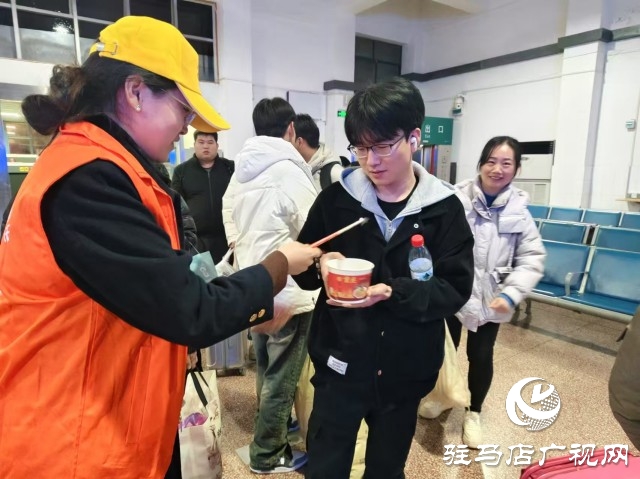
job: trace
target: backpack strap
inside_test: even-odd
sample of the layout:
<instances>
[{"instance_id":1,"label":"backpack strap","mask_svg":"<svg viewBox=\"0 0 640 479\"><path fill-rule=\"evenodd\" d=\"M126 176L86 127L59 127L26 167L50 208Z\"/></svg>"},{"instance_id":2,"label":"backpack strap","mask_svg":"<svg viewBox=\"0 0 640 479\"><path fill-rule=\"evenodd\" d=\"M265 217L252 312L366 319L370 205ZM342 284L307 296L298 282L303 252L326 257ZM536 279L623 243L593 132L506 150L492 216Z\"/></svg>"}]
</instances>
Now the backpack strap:
<instances>
[{"instance_id":1,"label":"backpack strap","mask_svg":"<svg viewBox=\"0 0 640 479\"><path fill-rule=\"evenodd\" d=\"M331 185L332 182L331 177L331 171L334 165L340 165L341 163L337 161L333 161L328 163L327 163L320 168L320 185L322 190Z\"/></svg>"}]
</instances>

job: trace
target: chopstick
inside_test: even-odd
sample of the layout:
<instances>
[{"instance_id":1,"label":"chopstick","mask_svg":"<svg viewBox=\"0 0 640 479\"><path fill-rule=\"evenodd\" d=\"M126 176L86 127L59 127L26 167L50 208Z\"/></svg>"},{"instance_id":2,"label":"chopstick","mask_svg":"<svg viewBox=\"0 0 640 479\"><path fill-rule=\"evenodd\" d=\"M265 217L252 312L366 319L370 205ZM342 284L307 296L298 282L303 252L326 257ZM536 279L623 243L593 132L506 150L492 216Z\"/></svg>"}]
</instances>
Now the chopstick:
<instances>
[{"instance_id":1,"label":"chopstick","mask_svg":"<svg viewBox=\"0 0 640 479\"><path fill-rule=\"evenodd\" d=\"M368 222L369 218L362 217L350 225L349 225L311 244L312 247L317 247L325 243L349 230L359 225L362 225Z\"/></svg>"}]
</instances>

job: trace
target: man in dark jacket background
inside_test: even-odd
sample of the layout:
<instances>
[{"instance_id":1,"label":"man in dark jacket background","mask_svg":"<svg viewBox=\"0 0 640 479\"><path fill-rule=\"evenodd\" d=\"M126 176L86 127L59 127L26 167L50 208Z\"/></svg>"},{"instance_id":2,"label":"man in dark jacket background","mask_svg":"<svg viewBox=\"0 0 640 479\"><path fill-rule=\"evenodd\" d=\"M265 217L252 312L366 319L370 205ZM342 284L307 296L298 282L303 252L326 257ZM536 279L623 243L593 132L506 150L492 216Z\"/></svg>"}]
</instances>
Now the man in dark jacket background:
<instances>
[{"instance_id":1,"label":"man in dark jacket background","mask_svg":"<svg viewBox=\"0 0 640 479\"><path fill-rule=\"evenodd\" d=\"M218 133L207 133L196 131L194 135L194 156L186 162L176 166L173 175L171 187L184 198L195 221L198 234L199 252L210 251L214 261L218 263L228 249L228 244L222 218L222 199L234 170L234 162L218 155Z\"/></svg>"}]
</instances>

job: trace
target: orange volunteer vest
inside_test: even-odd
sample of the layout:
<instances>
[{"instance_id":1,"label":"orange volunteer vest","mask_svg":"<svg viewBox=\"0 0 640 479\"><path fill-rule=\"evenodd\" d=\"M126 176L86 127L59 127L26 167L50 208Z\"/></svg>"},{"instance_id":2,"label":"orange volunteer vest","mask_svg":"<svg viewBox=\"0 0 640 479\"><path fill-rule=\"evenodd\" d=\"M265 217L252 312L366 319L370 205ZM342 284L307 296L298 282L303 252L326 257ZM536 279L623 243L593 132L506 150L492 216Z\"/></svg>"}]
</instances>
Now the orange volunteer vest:
<instances>
[{"instance_id":1,"label":"orange volunteer vest","mask_svg":"<svg viewBox=\"0 0 640 479\"><path fill-rule=\"evenodd\" d=\"M177 429L184 387L186 348L140 331L108 311L83 293L57 266L41 222L40 208L43 196L54 183L71 171L97 158L113 162L130 177L143 202L169 237L173 248L181 248L172 199L149 175L135 157L105 131L87 122L65 125L50 146L46 148L25 180L15 201L0 247L0 478L83 479L115 478L120 479L163 478L170 462Z\"/></svg>"}]
</instances>

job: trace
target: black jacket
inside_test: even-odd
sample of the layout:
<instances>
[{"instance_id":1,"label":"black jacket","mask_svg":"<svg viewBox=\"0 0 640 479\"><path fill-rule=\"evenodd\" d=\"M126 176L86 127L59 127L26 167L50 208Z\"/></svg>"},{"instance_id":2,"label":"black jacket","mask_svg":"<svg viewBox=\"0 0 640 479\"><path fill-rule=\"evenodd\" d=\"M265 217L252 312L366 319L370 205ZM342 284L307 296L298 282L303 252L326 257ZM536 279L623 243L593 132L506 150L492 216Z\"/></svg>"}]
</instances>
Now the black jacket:
<instances>
[{"instance_id":1,"label":"black jacket","mask_svg":"<svg viewBox=\"0 0 640 479\"><path fill-rule=\"evenodd\" d=\"M112 162L97 159L72 171L52 185L43 198L41 208L43 226L58 266L87 295L134 327L172 342L198 348L207 347L261 321L250 322L251 315L263 309L267 310L263 320L273 316L273 282L267 270L260 265L245 269L229 278L218 278L207 284L189 271L190 254L172 249L169 238L142 202L130 178ZM100 116L90 120L114 137L138 159L143 167L173 199L181 237L183 232L179 198L163 181L158 171L122 128L106 117Z\"/></svg>"},{"instance_id":2,"label":"black jacket","mask_svg":"<svg viewBox=\"0 0 640 479\"><path fill-rule=\"evenodd\" d=\"M233 161L217 156L212 167L208 169L203 168L195 156L184 163L177 165L174 170L171 187L185 199L196 224L199 239L201 243L201 248L210 251L216 263L229 249L222 217L222 199L234 171L235 165Z\"/></svg>"},{"instance_id":3,"label":"black jacket","mask_svg":"<svg viewBox=\"0 0 640 479\"><path fill-rule=\"evenodd\" d=\"M367 259L375 264L371 284L388 283L393 289L392 297L369 308L355 309L328 306L326 293L315 266L294 278L303 289L323 288L318 299L310 332L309 351L316 370L314 381L342 381L375 385L382 401L425 395L433 386L443 359L444 317L454 315L469 298L473 282L473 239L462 205L456 196L450 196L404 218L387 243L373 214L365 209L337 182L321 192L309 213L307 221L298 238L302 243L311 243L363 217L369 217L368 223L339 236L322 247L325 251L337 251L346 256ZM434 275L429 281L423 282L411 279L408 261L410 237L415 234L422 234L434 261ZM327 366L330 356L348 364L346 375L340 375Z\"/></svg>"},{"instance_id":4,"label":"black jacket","mask_svg":"<svg viewBox=\"0 0 640 479\"><path fill-rule=\"evenodd\" d=\"M180 207L183 231L182 244L182 248L190 254L194 255L198 254L198 241L196 224L190 212L188 205L184 199L180 195ZM162 163L156 163L155 165L163 180L168 187L171 187L171 178L166 166Z\"/></svg>"}]
</instances>

